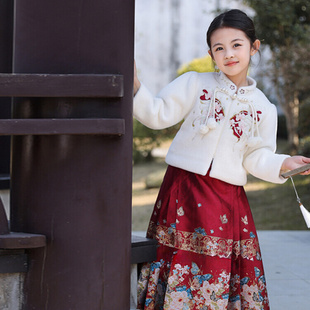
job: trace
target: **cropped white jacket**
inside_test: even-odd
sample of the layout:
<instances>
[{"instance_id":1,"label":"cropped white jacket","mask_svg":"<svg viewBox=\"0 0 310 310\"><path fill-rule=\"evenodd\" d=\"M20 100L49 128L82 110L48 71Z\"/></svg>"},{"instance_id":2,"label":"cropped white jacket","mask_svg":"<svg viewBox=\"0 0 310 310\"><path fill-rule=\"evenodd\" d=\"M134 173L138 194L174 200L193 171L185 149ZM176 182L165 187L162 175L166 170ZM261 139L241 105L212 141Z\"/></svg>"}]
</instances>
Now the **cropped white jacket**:
<instances>
[{"instance_id":1,"label":"cropped white jacket","mask_svg":"<svg viewBox=\"0 0 310 310\"><path fill-rule=\"evenodd\" d=\"M155 97L150 93L146 87L142 84L134 99L134 117L149 128L156 129L163 129L174 125L184 120L170 147L166 159L167 164L187 170L204 176L210 168L210 176L235 185L245 185L247 181L247 172L263 180L276 183L284 183L286 179L280 177L280 169L285 158L290 156L275 153L276 147L277 115L276 108L256 86L256 82L252 78L248 77L249 86L238 88L222 73L206 73L188 72L179 77L169 84Z\"/></svg>"}]
</instances>

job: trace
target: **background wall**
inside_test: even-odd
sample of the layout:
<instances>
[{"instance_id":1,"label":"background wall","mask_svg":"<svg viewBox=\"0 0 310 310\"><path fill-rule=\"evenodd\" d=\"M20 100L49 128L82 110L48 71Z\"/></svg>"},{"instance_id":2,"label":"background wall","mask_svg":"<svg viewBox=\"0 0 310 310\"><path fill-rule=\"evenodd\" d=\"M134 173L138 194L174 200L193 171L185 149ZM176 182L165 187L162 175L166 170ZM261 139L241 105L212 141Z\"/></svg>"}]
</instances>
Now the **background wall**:
<instances>
[{"instance_id":1,"label":"background wall","mask_svg":"<svg viewBox=\"0 0 310 310\"><path fill-rule=\"evenodd\" d=\"M136 0L135 41L135 56L139 77L152 92L156 93L171 80L175 78L177 69L181 64L189 62L194 58L203 57L209 51L206 42L206 32L213 18L217 15L216 10L228 8L230 9L237 8L244 10L251 15L251 11L243 5L241 0L150 0Z\"/></svg>"}]
</instances>

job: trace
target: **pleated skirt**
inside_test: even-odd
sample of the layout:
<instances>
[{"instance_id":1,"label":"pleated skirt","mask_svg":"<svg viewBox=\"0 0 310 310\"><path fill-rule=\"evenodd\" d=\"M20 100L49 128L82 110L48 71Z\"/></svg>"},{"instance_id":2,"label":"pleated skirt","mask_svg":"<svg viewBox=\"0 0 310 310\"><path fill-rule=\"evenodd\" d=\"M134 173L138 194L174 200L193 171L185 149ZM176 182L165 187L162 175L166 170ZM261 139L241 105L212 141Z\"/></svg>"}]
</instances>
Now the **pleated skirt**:
<instances>
[{"instance_id":1,"label":"pleated skirt","mask_svg":"<svg viewBox=\"0 0 310 310\"><path fill-rule=\"evenodd\" d=\"M144 264L141 271L138 284L138 309L200 310L225 309L232 310L269 309L269 305L262 259L254 223L246 195L242 186L235 186L213 178L196 174L177 168L169 166L154 207L146 237L156 239L158 244L156 261Z\"/></svg>"}]
</instances>

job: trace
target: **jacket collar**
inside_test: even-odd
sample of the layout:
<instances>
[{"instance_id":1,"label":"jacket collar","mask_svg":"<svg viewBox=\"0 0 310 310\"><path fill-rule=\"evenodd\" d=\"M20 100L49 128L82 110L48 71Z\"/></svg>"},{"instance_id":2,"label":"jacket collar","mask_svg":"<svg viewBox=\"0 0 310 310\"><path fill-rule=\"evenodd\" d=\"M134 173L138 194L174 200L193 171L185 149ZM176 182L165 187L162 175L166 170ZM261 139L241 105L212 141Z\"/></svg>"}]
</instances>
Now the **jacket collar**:
<instances>
[{"instance_id":1,"label":"jacket collar","mask_svg":"<svg viewBox=\"0 0 310 310\"><path fill-rule=\"evenodd\" d=\"M235 94L242 96L248 95L251 93L255 90L257 85L256 81L252 78L248 76L247 78L249 86L243 86L238 89L236 85L222 72L218 72L216 78L221 88L224 88L227 93L231 96Z\"/></svg>"}]
</instances>

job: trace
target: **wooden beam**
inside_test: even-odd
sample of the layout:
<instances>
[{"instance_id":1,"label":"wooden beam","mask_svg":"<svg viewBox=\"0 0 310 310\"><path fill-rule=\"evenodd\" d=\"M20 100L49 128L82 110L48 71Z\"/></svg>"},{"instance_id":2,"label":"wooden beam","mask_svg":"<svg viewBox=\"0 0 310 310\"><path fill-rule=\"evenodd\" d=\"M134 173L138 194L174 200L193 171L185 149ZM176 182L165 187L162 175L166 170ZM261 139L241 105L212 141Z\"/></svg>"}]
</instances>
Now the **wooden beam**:
<instances>
[{"instance_id":1,"label":"wooden beam","mask_svg":"<svg viewBox=\"0 0 310 310\"><path fill-rule=\"evenodd\" d=\"M120 136L125 134L125 123L124 119L95 119L8 119L0 120L0 135L60 135L64 134L77 135L81 134L85 135L89 134L114 135Z\"/></svg>"},{"instance_id":2,"label":"wooden beam","mask_svg":"<svg viewBox=\"0 0 310 310\"><path fill-rule=\"evenodd\" d=\"M123 76L115 74L0 74L0 97L103 97L123 97L124 92L123 87Z\"/></svg>"}]
</instances>

